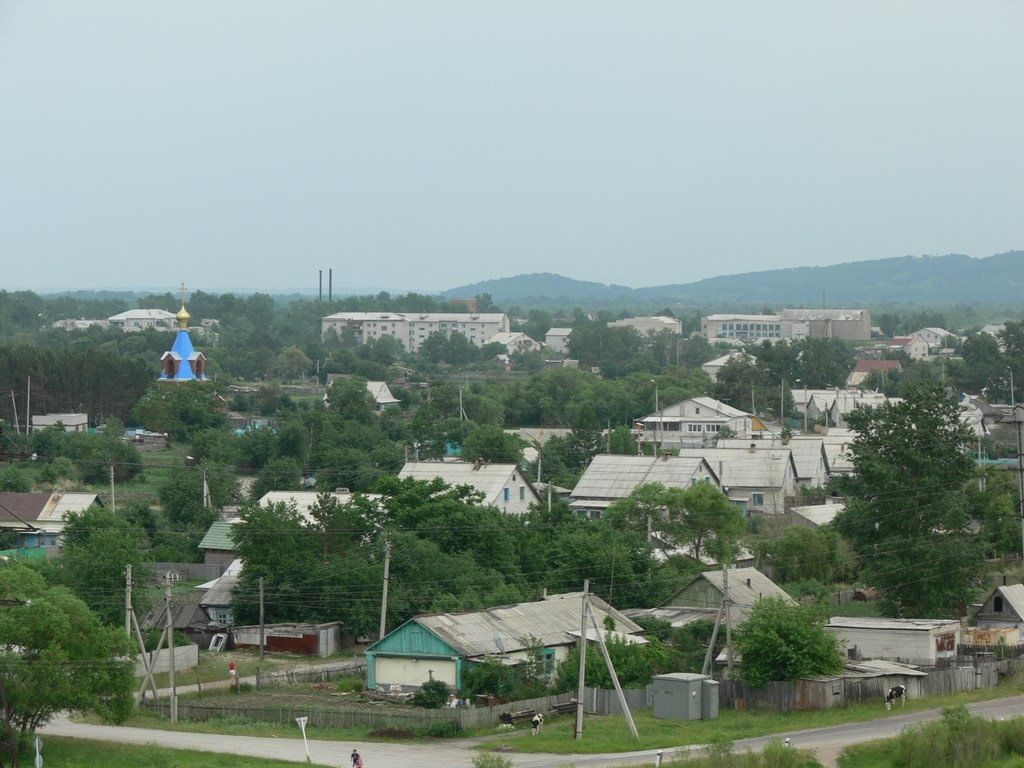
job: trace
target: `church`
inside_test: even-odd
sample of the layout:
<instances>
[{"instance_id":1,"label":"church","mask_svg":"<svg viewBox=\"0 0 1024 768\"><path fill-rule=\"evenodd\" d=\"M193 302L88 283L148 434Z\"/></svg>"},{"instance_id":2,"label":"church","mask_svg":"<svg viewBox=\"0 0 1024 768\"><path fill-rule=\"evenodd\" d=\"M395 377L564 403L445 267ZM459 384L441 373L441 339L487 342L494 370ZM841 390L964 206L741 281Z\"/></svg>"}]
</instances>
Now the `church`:
<instances>
[{"instance_id":1,"label":"church","mask_svg":"<svg viewBox=\"0 0 1024 768\"><path fill-rule=\"evenodd\" d=\"M188 324L191 317L185 307L184 298L184 291L182 290L181 306L175 317L177 325L174 342L170 350L162 355L161 360L162 371L158 380L173 382L196 381L207 381L205 370L206 360L202 353L195 351L191 341L188 329Z\"/></svg>"}]
</instances>

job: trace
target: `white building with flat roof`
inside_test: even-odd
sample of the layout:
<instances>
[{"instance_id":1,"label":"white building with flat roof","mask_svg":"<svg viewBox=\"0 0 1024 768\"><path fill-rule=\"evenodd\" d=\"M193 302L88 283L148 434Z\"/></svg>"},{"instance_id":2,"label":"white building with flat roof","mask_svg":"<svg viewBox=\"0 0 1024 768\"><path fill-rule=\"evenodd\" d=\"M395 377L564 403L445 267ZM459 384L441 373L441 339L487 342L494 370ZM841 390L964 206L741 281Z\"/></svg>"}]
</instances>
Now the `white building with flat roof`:
<instances>
[{"instance_id":1,"label":"white building with flat roof","mask_svg":"<svg viewBox=\"0 0 1024 768\"><path fill-rule=\"evenodd\" d=\"M682 321L674 317L660 316L643 316L616 320L608 323L608 327L630 327L638 331L641 335L645 336L651 333L658 333L665 331L678 335L682 333Z\"/></svg>"},{"instance_id":2,"label":"white building with flat roof","mask_svg":"<svg viewBox=\"0 0 1024 768\"><path fill-rule=\"evenodd\" d=\"M110 325L126 332L140 332L150 328L169 330L175 328L176 314L160 309L132 309L114 315L108 318Z\"/></svg>"},{"instance_id":3,"label":"white building with flat roof","mask_svg":"<svg viewBox=\"0 0 1024 768\"><path fill-rule=\"evenodd\" d=\"M701 335L710 340L718 338L737 339L744 341L759 341L765 339L771 340L784 338L782 326L782 319L779 315L737 314L714 314L701 318Z\"/></svg>"},{"instance_id":4,"label":"white building with flat roof","mask_svg":"<svg viewBox=\"0 0 1024 768\"><path fill-rule=\"evenodd\" d=\"M418 353L421 345L432 334L438 333L448 337L455 333L460 333L476 346L481 347L497 334L510 332L510 322L507 315L500 313L404 313L382 312L341 312L322 318L322 336L332 331L341 336L349 332L360 345L374 338L393 337L410 353Z\"/></svg>"}]
</instances>

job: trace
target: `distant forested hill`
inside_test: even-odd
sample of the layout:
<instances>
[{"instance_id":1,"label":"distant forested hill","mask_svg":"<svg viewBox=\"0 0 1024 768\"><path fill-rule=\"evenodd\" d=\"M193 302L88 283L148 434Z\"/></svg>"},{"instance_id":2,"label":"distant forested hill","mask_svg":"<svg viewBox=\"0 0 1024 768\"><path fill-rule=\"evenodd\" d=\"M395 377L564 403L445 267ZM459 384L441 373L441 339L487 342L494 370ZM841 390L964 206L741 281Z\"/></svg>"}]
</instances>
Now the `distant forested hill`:
<instances>
[{"instance_id":1,"label":"distant forested hill","mask_svg":"<svg viewBox=\"0 0 1024 768\"><path fill-rule=\"evenodd\" d=\"M488 292L498 304L582 306L612 305L663 306L680 303L693 306L821 305L823 293L827 306L883 304L1024 306L1024 251L1013 251L979 259L961 255L905 257L846 263L823 267L799 267L716 277L695 282L633 289L628 287L576 280L551 273L536 273L485 281L445 291L445 297L466 297Z\"/></svg>"}]
</instances>

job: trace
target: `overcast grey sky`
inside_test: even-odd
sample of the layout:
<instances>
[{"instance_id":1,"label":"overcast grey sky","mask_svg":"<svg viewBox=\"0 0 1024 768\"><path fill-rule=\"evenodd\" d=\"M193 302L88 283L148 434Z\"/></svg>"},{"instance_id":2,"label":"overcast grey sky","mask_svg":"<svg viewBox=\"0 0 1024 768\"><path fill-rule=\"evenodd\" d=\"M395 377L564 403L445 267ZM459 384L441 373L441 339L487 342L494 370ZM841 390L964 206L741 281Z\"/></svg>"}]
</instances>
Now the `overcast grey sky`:
<instances>
[{"instance_id":1,"label":"overcast grey sky","mask_svg":"<svg viewBox=\"0 0 1024 768\"><path fill-rule=\"evenodd\" d=\"M45 289L146 286L170 289L180 281L204 290L315 288L317 268L334 267L336 286L438 289L487 278L540 270L635 286L687 281L724 273L925 253L961 252L980 257L1024 246L1024 45L1024 4L1018 0L905 2L558 0L260 1L0 0L0 286Z\"/></svg>"}]
</instances>

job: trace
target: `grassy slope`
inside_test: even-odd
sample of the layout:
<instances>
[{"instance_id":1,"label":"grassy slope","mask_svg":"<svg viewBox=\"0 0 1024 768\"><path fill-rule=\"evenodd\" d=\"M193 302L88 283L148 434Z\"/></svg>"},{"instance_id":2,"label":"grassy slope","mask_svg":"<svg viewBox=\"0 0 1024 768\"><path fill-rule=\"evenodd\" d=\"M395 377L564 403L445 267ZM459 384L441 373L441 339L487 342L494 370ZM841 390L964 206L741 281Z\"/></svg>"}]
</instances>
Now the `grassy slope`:
<instances>
[{"instance_id":1,"label":"grassy slope","mask_svg":"<svg viewBox=\"0 0 1024 768\"><path fill-rule=\"evenodd\" d=\"M65 768L94 768L99 765L108 768L137 768L142 765L151 768L293 768L297 765L308 765L304 762L290 762L185 750L178 750L152 746L134 746L122 744L114 747L108 742L48 737L43 739L44 765ZM31 765L34 758L34 751L31 756L23 756L22 765Z\"/></svg>"}]
</instances>

